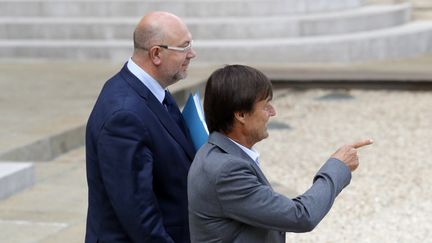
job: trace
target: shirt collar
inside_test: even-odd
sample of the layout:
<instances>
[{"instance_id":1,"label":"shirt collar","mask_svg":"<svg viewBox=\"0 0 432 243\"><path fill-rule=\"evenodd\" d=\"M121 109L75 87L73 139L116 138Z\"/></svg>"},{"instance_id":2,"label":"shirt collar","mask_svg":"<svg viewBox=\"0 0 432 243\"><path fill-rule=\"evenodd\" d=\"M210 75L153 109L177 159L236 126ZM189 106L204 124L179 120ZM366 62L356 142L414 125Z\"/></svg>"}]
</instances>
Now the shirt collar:
<instances>
[{"instance_id":1,"label":"shirt collar","mask_svg":"<svg viewBox=\"0 0 432 243\"><path fill-rule=\"evenodd\" d=\"M228 137L229 139L244 151L259 167L259 163L258 161L259 155L260 155L258 151L253 148L253 147L250 149L240 144Z\"/></svg>"},{"instance_id":2,"label":"shirt collar","mask_svg":"<svg viewBox=\"0 0 432 243\"><path fill-rule=\"evenodd\" d=\"M152 77L140 67L130 58L127 64L127 67L131 73L137 77L152 93L158 100L161 104L162 103L165 96L165 91L159 83Z\"/></svg>"}]
</instances>

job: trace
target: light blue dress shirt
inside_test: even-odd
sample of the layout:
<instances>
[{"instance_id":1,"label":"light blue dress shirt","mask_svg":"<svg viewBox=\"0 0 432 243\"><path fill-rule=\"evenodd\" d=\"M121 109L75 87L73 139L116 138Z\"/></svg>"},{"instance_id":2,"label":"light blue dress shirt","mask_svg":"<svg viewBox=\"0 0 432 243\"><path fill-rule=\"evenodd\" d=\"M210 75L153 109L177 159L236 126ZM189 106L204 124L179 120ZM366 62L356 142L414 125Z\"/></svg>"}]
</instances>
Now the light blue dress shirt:
<instances>
[{"instance_id":1,"label":"light blue dress shirt","mask_svg":"<svg viewBox=\"0 0 432 243\"><path fill-rule=\"evenodd\" d=\"M158 100L162 105L165 95L165 91L161 85L152 77L147 73L140 67L130 58L127 63L127 67L131 73L139 79L152 93Z\"/></svg>"}]
</instances>

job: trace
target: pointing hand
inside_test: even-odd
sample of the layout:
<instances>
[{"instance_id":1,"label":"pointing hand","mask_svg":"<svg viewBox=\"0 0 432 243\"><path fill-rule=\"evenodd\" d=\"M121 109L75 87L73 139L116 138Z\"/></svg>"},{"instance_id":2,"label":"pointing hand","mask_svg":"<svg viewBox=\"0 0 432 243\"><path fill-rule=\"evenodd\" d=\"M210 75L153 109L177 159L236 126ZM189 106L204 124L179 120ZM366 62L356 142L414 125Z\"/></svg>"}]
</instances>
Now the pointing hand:
<instances>
[{"instance_id":1,"label":"pointing hand","mask_svg":"<svg viewBox=\"0 0 432 243\"><path fill-rule=\"evenodd\" d=\"M359 162L357 154L357 149L367 145L373 144L373 140L370 139L366 139L368 140L359 141L355 143L347 145L345 145L338 149L331 157L339 160L343 162L350 170L351 171L353 171L359 166Z\"/></svg>"}]
</instances>

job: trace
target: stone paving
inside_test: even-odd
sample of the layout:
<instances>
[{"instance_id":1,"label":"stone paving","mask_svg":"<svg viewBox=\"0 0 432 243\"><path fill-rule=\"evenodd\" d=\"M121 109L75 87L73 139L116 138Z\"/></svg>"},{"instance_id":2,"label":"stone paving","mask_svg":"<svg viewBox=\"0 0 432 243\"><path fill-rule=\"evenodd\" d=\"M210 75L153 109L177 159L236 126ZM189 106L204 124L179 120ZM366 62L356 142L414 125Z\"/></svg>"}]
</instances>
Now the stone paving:
<instances>
[{"instance_id":1,"label":"stone paving","mask_svg":"<svg viewBox=\"0 0 432 243\"><path fill-rule=\"evenodd\" d=\"M35 186L0 202L0 242L9 243L30 243L34 242L43 243L76 243L84 241L84 232L87 201L87 186L85 176L85 167L84 148L82 147L65 154L52 161L35 163L35 169L37 181Z\"/></svg>"}]
</instances>

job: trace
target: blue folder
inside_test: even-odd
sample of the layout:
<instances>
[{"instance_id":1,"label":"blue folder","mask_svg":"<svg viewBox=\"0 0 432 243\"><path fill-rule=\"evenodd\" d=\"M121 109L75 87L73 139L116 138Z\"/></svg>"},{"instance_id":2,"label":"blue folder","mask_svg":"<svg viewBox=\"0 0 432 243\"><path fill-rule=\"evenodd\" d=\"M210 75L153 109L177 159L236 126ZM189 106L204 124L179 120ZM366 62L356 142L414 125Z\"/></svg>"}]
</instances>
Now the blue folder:
<instances>
[{"instance_id":1,"label":"blue folder","mask_svg":"<svg viewBox=\"0 0 432 243\"><path fill-rule=\"evenodd\" d=\"M203 110L200 101L200 97L198 91L194 95L190 94L186 103L183 109L182 114L183 116L192 139L193 145L197 151L203 144L207 142L209 134L205 120Z\"/></svg>"}]
</instances>

